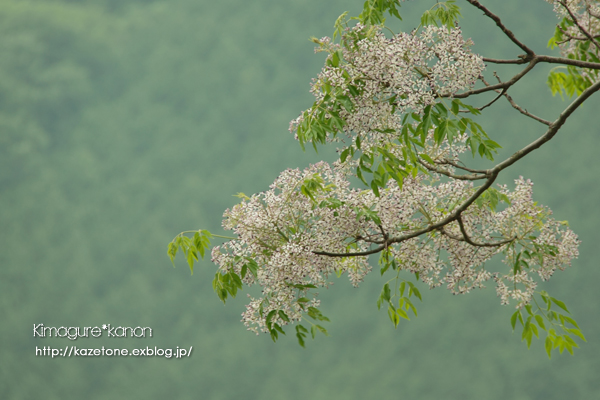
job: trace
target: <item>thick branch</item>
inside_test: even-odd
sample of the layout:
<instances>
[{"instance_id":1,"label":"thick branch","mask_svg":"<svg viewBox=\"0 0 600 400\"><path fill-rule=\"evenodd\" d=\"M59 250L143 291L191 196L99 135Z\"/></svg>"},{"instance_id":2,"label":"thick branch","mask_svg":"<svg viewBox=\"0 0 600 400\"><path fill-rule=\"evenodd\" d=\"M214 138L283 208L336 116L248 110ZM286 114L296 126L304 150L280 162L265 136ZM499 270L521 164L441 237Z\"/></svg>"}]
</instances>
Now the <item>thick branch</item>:
<instances>
[{"instance_id":1,"label":"thick branch","mask_svg":"<svg viewBox=\"0 0 600 400\"><path fill-rule=\"evenodd\" d=\"M545 134L522 149L516 152L504 161L496 165L492 170L499 172L511 165L542 145L552 139L568 118L578 107L594 93L600 89L600 80L583 91L581 95L574 100L560 115L555 121L551 123Z\"/></svg>"},{"instance_id":2,"label":"thick branch","mask_svg":"<svg viewBox=\"0 0 600 400\"><path fill-rule=\"evenodd\" d=\"M582 68L594 69L596 70L600 69L600 63L572 59L561 57L557 57L545 55L536 55L531 59L537 62L542 62L554 64L558 64L569 65ZM486 58L484 56L483 61L498 64L523 64L529 62L529 61L523 58L519 59L509 60Z\"/></svg>"},{"instance_id":3,"label":"thick branch","mask_svg":"<svg viewBox=\"0 0 600 400\"><path fill-rule=\"evenodd\" d=\"M465 210L486 190L490 187L498 176L498 173L490 169L487 174L488 178L483 185L478 188L470 197L445 218L438 222L416 231L397 237L388 238L385 243L376 248L367 251L359 252L336 253L321 251L313 251L314 254L332 257L345 257L364 256L377 253L395 243L399 243L435 230L437 230L454 221L459 217L461 213Z\"/></svg>"},{"instance_id":4,"label":"thick branch","mask_svg":"<svg viewBox=\"0 0 600 400\"><path fill-rule=\"evenodd\" d=\"M570 59L562 57L556 57L544 55L536 55L535 58L538 62L542 62L554 64L559 64L575 66L576 67L592 69L596 70L600 70L600 63Z\"/></svg>"},{"instance_id":5,"label":"thick branch","mask_svg":"<svg viewBox=\"0 0 600 400\"><path fill-rule=\"evenodd\" d=\"M457 98L466 98L472 95L474 95L500 89L507 89L513 85L521 79L525 75L534 68L535 64L538 62L536 58L533 58L529 63L529 65L520 72L512 77L511 79L505 82L494 85L488 86L483 88L477 89L472 90L458 94L455 94L451 97ZM449 95L442 97L450 97Z\"/></svg>"},{"instance_id":6,"label":"thick branch","mask_svg":"<svg viewBox=\"0 0 600 400\"><path fill-rule=\"evenodd\" d=\"M509 60L496 59L490 58L482 57L483 62L488 62L498 64L523 64L528 62L529 61L524 58Z\"/></svg>"}]
</instances>

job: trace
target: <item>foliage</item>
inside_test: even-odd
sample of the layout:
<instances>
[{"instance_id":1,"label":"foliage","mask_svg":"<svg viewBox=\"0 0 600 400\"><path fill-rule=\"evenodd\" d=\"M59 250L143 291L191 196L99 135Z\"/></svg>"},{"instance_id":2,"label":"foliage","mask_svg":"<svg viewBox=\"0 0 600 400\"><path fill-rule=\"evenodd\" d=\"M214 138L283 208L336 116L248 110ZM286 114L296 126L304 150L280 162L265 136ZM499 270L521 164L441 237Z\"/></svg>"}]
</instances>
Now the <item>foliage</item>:
<instances>
[{"instance_id":1,"label":"foliage","mask_svg":"<svg viewBox=\"0 0 600 400\"><path fill-rule=\"evenodd\" d=\"M399 18L400 1L366 0L362 13L355 19L342 14L335 24L334 38L311 39L328 55L325 66L311 87L316 102L289 126L302 147L309 142L316 146L341 142L340 159L331 166L322 162L303 170L285 170L266 192L243 198L241 203L225 212L223 226L237 235L212 250L212 260L220 266L212 285L223 302L244 286L261 285L262 297L252 298L242 319L250 331L269 333L275 342L285 325L296 323L298 343L305 346L303 320L312 323L312 333L328 331L304 317L319 321L328 319L321 314L314 289L329 286L329 276L347 274L355 287L369 271L368 255L380 253L381 275L389 270L396 275L384 285L377 307L385 303L394 326L411 310L417 314L409 295L421 296L414 283L400 278L400 272L409 273L432 288L444 285L455 294L468 292L493 278L503 305L515 299L517 311L510 320L514 330L517 319L523 327L522 337L529 346L533 335L539 336L538 327L546 331L546 350L550 358L553 347L571 352L577 345L571 335L586 340L573 319L551 309L553 304L568 312L565 304L537 288L533 273L544 281L577 258L579 241L567 224L553 220L551 211L532 200L531 182L519 178L512 193L506 186L492 187L499 173L554 137L570 115L600 87L597 36L600 29L598 5L586 2L554 1L555 9L563 18L549 46L560 45L564 57L538 56L503 25L501 19L476 0L467 1L494 21L506 36L526 53L515 60L495 60L473 54L456 23L460 11L453 1L438 2L422 16L420 25L409 33L394 34L385 24L384 12ZM470 115L475 116L504 96L515 110L548 127L545 133L532 143L487 170L467 167L459 155L467 150L492 162L499 146ZM552 122L535 116L515 103L507 91L538 63L564 64L567 72L551 71L548 82L552 92L579 96ZM190 264L210 246L201 229L191 240L181 234L168 246L171 258L182 247ZM484 63L528 65L509 80L492 85L483 78ZM486 261L502 252L508 272L490 272L485 267ZM488 92L498 93L491 102L478 106L461 101ZM357 177L367 189L351 188L349 177ZM545 306L539 307L536 294ZM408 283L408 297L403 296Z\"/></svg>"},{"instance_id":2,"label":"foliage","mask_svg":"<svg viewBox=\"0 0 600 400\"><path fill-rule=\"evenodd\" d=\"M522 335L519 321L512 336L509 322L514 307L500 307L493 287L463 296L451 296L444 290L431 290L402 271L400 277L413 282L424 298L409 297L420 317L407 309L410 323L401 318L397 330L390 329L387 303L375 312L382 285L392 277L390 266L382 279L377 264L357 290L339 278L329 290L320 290L321 310L332 322L309 320L325 327L334 340L311 340L311 326L304 322L306 349L295 345L297 324L286 327L274 346L268 334L257 337L239 326L247 294L258 295L261 287L246 288L224 307L210 286L216 272L207 256L194 265L194 279L186 279L187 261L180 250L175 261L178 269L166 274L165 244L183 228L196 226L226 235L220 228L222 211L241 200L230 194L263 192L284 168L302 168L320 160L335 161L335 146L318 146L319 153L301 151L285 131L289 121L313 103L308 83L320 70L328 53L313 54L309 37L332 35L332 23L344 8L358 16L365 2L300 0L203 2L195 0L109 2L120 7L111 11L106 0L0 0L2 20L3 118L20 111L28 115L9 131L3 124L2 179L0 201L3 317L0 397L9 399L118 398L122 397L160 399L176 394L181 397L265 399L276 392L280 398L359 399L398 394L398 375L402 375L402 394L409 398L597 398L599 324L597 316L599 270L595 268L600 219L597 151L593 144L600 97L595 96L570 119L552 141L503 173L497 180L513 189L512 180L521 174L535 181L534 196L553 209L556 219L566 219L582 241L574 267L540 287L567 303L571 316L554 304L557 313L575 318L590 343L574 357L540 357L545 339L532 341L530 353L513 341ZM64 340L31 338L31 323L85 326L106 322L154 327L155 338L138 344L157 346L194 345L192 357L181 360L94 358L53 359L33 356L35 346L65 346ZM540 52L554 29L552 8L542 1L506 0L497 10L516 35ZM500 110L472 118L503 146L494 157L501 159L540 134L533 120L509 117L510 103L498 101ZM512 46L486 18L470 18L478 12L462 6L464 36L477 39L471 51L511 59ZM549 118L564 107L559 95L552 99L544 79L550 66L536 66L538 85L516 84L509 94L532 113ZM26 152L17 152L33 121L44 129L46 141ZM33 86L46 71L55 71L63 62L85 73ZM402 3L403 31L418 24L423 1ZM76 346L137 347L138 341L75 341ZM519 66L494 66L501 76L514 73ZM501 271L500 258L485 265L492 271ZM386 11L391 28L398 30Z\"/></svg>"}]
</instances>

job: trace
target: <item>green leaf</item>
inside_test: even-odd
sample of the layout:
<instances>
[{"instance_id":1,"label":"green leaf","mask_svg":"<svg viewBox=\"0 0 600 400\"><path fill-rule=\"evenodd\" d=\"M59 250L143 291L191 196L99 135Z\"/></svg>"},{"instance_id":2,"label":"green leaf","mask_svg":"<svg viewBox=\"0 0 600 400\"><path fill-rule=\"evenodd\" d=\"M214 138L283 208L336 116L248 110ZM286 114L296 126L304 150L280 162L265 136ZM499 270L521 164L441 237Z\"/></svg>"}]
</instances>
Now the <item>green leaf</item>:
<instances>
[{"instance_id":1,"label":"green leaf","mask_svg":"<svg viewBox=\"0 0 600 400\"><path fill-rule=\"evenodd\" d=\"M168 246L168 254L173 265L175 268L174 259L177 253L178 247L174 242L170 242Z\"/></svg>"},{"instance_id":2,"label":"green leaf","mask_svg":"<svg viewBox=\"0 0 600 400\"><path fill-rule=\"evenodd\" d=\"M328 331L323 327L319 325L315 325L318 330L326 336L329 336Z\"/></svg>"},{"instance_id":3,"label":"green leaf","mask_svg":"<svg viewBox=\"0 0 600 400\"><path fill-rule=\"evenodd\" d=\"M458 115L459 111L459 109L460 101L456 101L459 99L453 99L451 107L452 112L454 115Z\"/></svg>"},{"instance_id":4,"label":"green leaf","mask_svg":"<svg viewBox=\"0 0 600 400\"><path fill-rule=\"evenodd\" d=\"M289 318L283 310L279 310L278 313L279 317L284 321L286 322L290 322Z\"/></svg>"},{"instance_id":5,"label":"green leaf","mask_svg":"<svg viewBox=\"0 0 600 400\"><path fill-rule=\"evenodd\" d=\"M316 287L315 285L311 284L287 284L290 286L299 289L304 289L311 288L315 289Z\"/></svg>"},{"instance_id":6,"label":"green leaf","mask_svg":"<svg viewBox=\"0 0 600 400\"><path fill-rule=\"evenodd\" d=\"M428 162L429 164L434 165L435 165L435 163L433 159L428 155L424 153L419 154L419 156L424 160Z\"/></svg>"},{"instance_id":7,"label":"green leaf","mask_svg":"<svg viewBox=\"0 0 600 400\"><path fill-rule=\"evenodd\" d=\"M382 291L382 295L381 293L382 298L386 301L390 301L391 295L391 291L388 283L386 283L383 288Z\"/></svg>"},{"instance_id":8,"label":"green leaf","mask_svg":"<svg viewBox=\"0 0 600 400\"><path fill-rule=\"evenodd\" d=\"M571 329L567 329L569 332L579 337L585 342L587 342L586 338L585 337L579 329L569 328Z\"/></svg>"},{"instance_id":9,"label":"green leaf","mask_svg":"<svg viewBox=\"0 0 600 400\"><path fill-rule=\"evenodd\" d=\"M331 54L331 65L334 67L338 67L340 59L338 52L337 51Z\"/></svg>"},{"instance_id":10,"label":"green leaf","mask_svg":"<svg viewBox=\"0 0 600 400\"><path fill-rule=\"evenodd\" d=\"M272 328L272 322L271 324L272 319L277 313L277 311L275 310L271 310L267 315L266 320L265 322L268 329L271 330Z\"/></svg>"},{"instance_id":11,"label":"green leaf","mask_svg":"<svg viewBox=\"0 0 600 400\"><path fill-rule=\"evenodd\" d=\"M248 261L244 266L251 272L255 279L256 277L257 279L257 272L259 267L255 260L251 258L247 257L246 258L247 262Z\"/></svg>"},{"instance_id":12,"label":"green leaf","mask_svg":"<svg viewBox=\"0 0 600 400\"><path fill-rule=\"evenodd\" d=\"M575 320L570 317L569 317L565 315L561 315L562 319L563 319L570 323L574 326L579 329L579 327Z\"/></svg>"},{"instance_id":13,"label":"green leaf","mask_svg":"<svg viewBox=\"0 0 600 400\"><path fill-rule=\"evenodd\" d=\"M421 129L423 133L421 134L426 136L432 124L432 119L431 104L424 108L422 124L421 122L420 126L420 130Z\"/></svg>"},{"instance_id":14,"label":"green leaf","mask_svg":"<svg viewBox=\"0 0 600 400\"><path fill-rule=\"evenodd\" d=\"M533 324L531 324L529 325L531 330L535 336L539 338L539 335L537 326Z\"/></svg>"},{"instance_id":15,"label":"green leaf","mask_svg":"<svg viewBox=\"0 0 600 400\"><path fill-rule=\"evenodd\" d=\"M198 260L195 251L188 251L187 256L187 261L189 265L192 276L193 274L193 272L194 260Z\"/></svg>"},{"instance_id":16,"label":"green leaf","mask_svg":"<svg viewBox=\"0 0 600 400\"><path fill-rule=\"evenodd\" d=\"M421 301L422 301L422 298L420 293L418 289L415 285L410 282L408 282L408 283L410 287L410 291ZM409 293L410 295L410 292Z\"/></svg>"},{"instance_id":17,"label":"green leaf","mask_svg":"<svg viewBox=\"0 0 600 400\"><path fill-rule=\"evenodd\" d=\"M378 309L380 309L382 304L385 302L390 300L390 292L389 285L387 282L382 289L382 290L379 297L378 296L377 305Z\"/></svg>"},{"instance_id":18,"label":"green leaf","mask_svg":"<svg viewBox=\"0 0 600 400\"><path fill-rule=\"evenodd\" d=\"M350 150L351 149L347 148L341 153L340 158L340 160L343 164L347 158L349 154Z\"/></svg>"},{"instance_id":19,"label":"green leaf","mask_svg":"<svg viewBox=\"0 0 600 400\"><path fill-rule=\"evenodd\" d=\"M298 339L299 344L303 347L305 347L305 345L304 338L305 338L308 331L303 325L300 324L296 326L296 336Z\"/></svg>"},{"instance_id":20,"label":"green leaf","mask_svg":"<svg viewBox=\"0 0 600 400\"><path fill-rule=\"evenodd\" d=\"M520 310L517 310L511 317L511 325L514 333L516 322L519 315L520 317Z\"/></svg>"},{"instance_id":21,"label":"green leaf","mask_svg":"<svg viewBox=\"0 0 600 400\"><path fill-rule=\"evenodd\" d=\"M305 335L297 331L296 336L298 340L299 345L304 348L305 348L305 344L304 337Z\"/></svg>"},{"instance_id":22,"label":"green leaf","mask_svg":"<svg viewBox=\"0 0 600 400\"><path fill-rule=\"evenodd\" d=\"M343 105L343 106L349 113L353 113L354 111L354 106L351 99L348 96L344 95L338 95L336 98L339 103Z\"/></svg>"},{"instance_id":23,"label":"green leaf","mask_svg":"<svg viewBox=\"0 0 600 400\"><path fill-rule=\"evenodd\" d=\"M542 329L546 330L546 329L543 318L539 315L535 315L535 318L538 324Z\"/></svg>"},{"instance_id":24,"label":"green leaf","mask_svg":"<svg viewBox=\"0 0 600 400\"><path fill-rule=\"evenodd\" d=\"M399 287L399 292L401 296L404 296L404 293L406 285L406 281L402 281Z\"/></svg>"},{"instance_id":25,"label":"green leaf","mask_svg":"<svg viewBox=\"0 0 600 400\"><path fill-rule=\"evenodd\" d=\"M270 334L271 338L273 341L274 342L276 342L278 338L278 332L275 330L270 330Z\"/></svg>"},{"instance_id":26,"label":"green leaf","mask_svg":"<svg viewBox=\"0 0 600 400\"><path fill-rule=\"evenodd\" d=\"M390 304L388 307L388 315L391 321L393 322L395 328L396 326L396 329L399 323L399 316L396 312L395 308Z\"/></svg>"},{"instance_id":27,"label":"green leaf","mask_svg":"<svg viewBox=\"0 0 600 400\"><path fill-rule=\"evenodd\" d=\"M550 300L558 306L567 312L570 313L566 306L563 302L552 297L550 297Z\"/></svg>"},{"instance_id":28,"label":"green leaf","mask_svg":"<svg viewBox=\"0 0 600 400\"><path fill-rule=\"evenodd\" d=\"M396 312L400 318L401 317L407 320L411 320L410 319L407 313L402 309L398 308L396 311Z\"/></svg>"},{"instance_id":29,"label":"green leaf","mask_svg":"<svg viewBox=\"0 0 600 400\"><path fill-rule=\"evenodd\" d=\"M312 318L316 320L325 321L329 321L329 319L327 317L323 316L321 312L317 308L313 307L308 307L308 315Z\"/></svg>"},{"instance_id":30,"label":"green leaf","mask_svg":"<svg viewBox=\"0 0 600 400\"><path fill-rule=\"evenodd\" d=\"M551 337L552 336L547 336L545 342L545 349L549 357L550 360L551 358L551 353L553 346L553 341Z\"/></svg>"},{"instance_id":31,"label":"green leaf","mask_svg":"<svg viewBox=\"0 0 600 400\"><path fill-rule=\"evenodd\" d=\"M274 330L275 330L284 335L285 335L285 333L281 327L281 326L276 323L274 324L273 325Z\"/></svg>"}]
</instances>

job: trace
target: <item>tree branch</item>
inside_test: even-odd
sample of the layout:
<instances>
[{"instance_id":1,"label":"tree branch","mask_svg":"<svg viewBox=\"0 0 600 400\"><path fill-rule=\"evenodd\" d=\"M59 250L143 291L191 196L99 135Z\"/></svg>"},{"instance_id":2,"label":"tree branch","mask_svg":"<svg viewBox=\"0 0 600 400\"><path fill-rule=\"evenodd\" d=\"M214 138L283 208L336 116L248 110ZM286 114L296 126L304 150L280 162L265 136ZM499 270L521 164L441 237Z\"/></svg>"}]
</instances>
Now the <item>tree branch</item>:
<instances>
[{"instance_id":1,"label":"tree branch","mask_svg":"<svg viewBox=\"0 0 600 400\"><path fill-rule=\"evenodd\" d=\"M437 164L447 164L466 171L478 174L482 174L485 175L487 171L485 170L481 170L473 169L466 167L454 162L448 160L444 160L442 161L436 161Z\"/></svg>"},{"instance_id":2,"label":"tree branch","mask_svg":"<svg viewBox=\"0 0 600 400\"><path fill-rule=\"evenodd\" d=\"M572 21L576 24L580 31L600 50L600 43L598 43L590 33L582 26L581 25L576 17L564 1L565 0L559 0L559 4L561 4L567 11L571 17Z\"/></svg>"},{"instance_id":3,"label":"tree branch","mask_svg":"<svg viewBox=\"0 0 600 400\"><path fill-rule=\"evenodd\" d=\"M543 62L547 63L569 65L582 68L594 69L595 70L600 70L600 63L591 62L572 59L561 57L556 57L544 55L536 55L534 58L539 62Z\"/></svg>"},{"instance_id":4,"label":"tree branch","mask_svg":"<svg viewBox=\"0 0 600 400\"><path fill-rule=\"evenodd\" d=\"M507 89L509 88L505 88L501 91L495 91L500 93L496 96L493 100L481 107L477 108L480 111L490 106L494 103L500 98L504 95L506 95Z\"/></svg>"},{"instance_id":5,"label":"tree branch","mask_svg":"<svg viewBox=\"0 0 600 400\"><path fill-rule=\"evenodd\" d=\"M514 102L511 96L506 93L504 95L511 105L514 108L520 112L520 113L537 121L550 127L551 123L552 122L543 119L532 114L525 109L524 109Z\"/></svg>"},{"instance_id":6,"label":"tree branch","mask_svg":"<svg viewBox=\"0 0 600 400\"><path fill-rule=\"evenodd\" d=\"M490 58L482 57L483 62L488 62L498 64L523 64L528 62L529 61L524 58L509 60L496 59Z\"/></svg>"},{"instance_id":7,"label":"tree branch","mask_svg":"<svg viewBox=\"0 0 600 400\"><path fill-rule=\"evenodd\" d=\"M578 60L561 57L557 57L545 55L536 55L531 59L537 62L542 62L556 64L570 65L582 68L594 69L596 70L600 69L600 63ZM519 59L509 60L486 58L484 56L483 61L498 64L523 64L531 61L523 58Z\"/></svg>"},{"instance_id":8,"label":"tree branch","mask_svg":"<svg viewBox=\"0 0 600 400\"><path fill-rule=\"evenodd\" d=\"M559 28L563 35L567 36L568 39L562 40L564 41L557 42L555 43L561 44L566 42L570 40L585 41L590 39L587 37L577 37L570 34L559 25L558 26L558 30ZM595 38L600 38L600 35L596 35L592 37Z\"/></svg>"},{"instance_id":9,"label":"tree branch","mask_svg":"<svg viewBox=\"0 0 600 400\"><path fill-rule=\"evenodd\" d=\"M460 214L465 210L491 186L501 171L507 168L553 138L572 113L586 100L594 93L600 89L600 81L596 82L581 93L559 116L554 122L549 122L530 113L516 104L506 92L513 85L534 68L538 62L553 63L593 69L600 69L600 63L596 63L551 56L539 56L517 39L514 34L503 25L499 17L492 13L477 0L466 0L472 5L483 11L485 15L494 20L500 29L518 46L528 54L520 56L518 60L504 60L484 58L483 61L501 64L523 64L528 62L528 66L505 82L501 82L495 85L490 85L482 79L486 87L452 95L456 98L463 98L490 91L500 92L499 96L483 108L487 107L497 100L500 96L504 95L513 107L523 114L548 126L546 133L492 168L484 171L471 170L448 161L443 162L473 173L469 175L456 175L419 160L419 163L429 170L445 175L454 179L467 180L477 180L487 178L485 182L466 200L446 217L421 229L396 237L391 237L379 226L384 241L376 248L360 252L353 252L339 253L323 251L313 251L314 254L332 257L346 257L365 256L377 253L387 248L392 244L402 242L436 230L446 234L443 227L454 221L458 222L464 241L474 246L487 247L500 246L512 242L514 238L495 243L476 243L468 236ZM579 28L600 48L591 35L581 27ZM570 10L565 6L576 23L580 26ZM452 96L443 94L438 97L448 97ZM564 1L559 2L564 5Z\"/></svg>"},{"instance_id":10,"label":"tree branch","mask_svg":"<svg viewBox=\"0 0 600 400\"><path fill-rule=\"evenodd\" d=\"M479 9L488 17L492 19L496 24L510 40L523 50L528 56L532 57L535 53L529 48L524 44L518 40L512 32L504 25L499 17L491 12L484 6L476 0L467 0L467 2Z\"/></svg>"},{"instance_id":11,"label":"tree branch","mask_svg":"<svg viewBox=\"0 0 600 400\"><path fill-rule=\"evenodd\" d=\"M532 114L515 103L510 95L505 90L499 94L504 96L509 102L513 108L514 108L524 115L529 117L548 126L552 123L551 122L543 119ZM498 75L494 71L494 75L500 83L501 81ZM482 82L487 85L490 85L482 78ZM496 90L497 93L501 91Z\"/></svg>"},{"instance_id":12,"label":"tree branch","mask_svg":"<svg viewBox=\"0 0 600 400\"><path fill-rule=\"evenodd\" d=\"M346 257L363 256L377 253L395 243L399 243L435 230L437 230L456 220L464 210L470 206L481 194L491 186L498 176L499 171L487 170L487 176L488 178L484 184L477 189L473 195L472 195L449 215L445 218L438 222L416 231L397 237L393 237L386 240L385 243L376 248L367 251L359 252L336 253L321 251L313 251L314 254L332 257Z\"/></svg>"},{"instance_id":13,"label":"tree branch","mask_svg":"<svg viewBox=\"0 0 600 400\"><path fill-rule=\"evenodd\" d=\"M473 246L480 247L495 247L502 246L506 244L510 243L516 239L516 237L502 241L493 243L477 243L473 241L468 235L464 226L461 215L459 215L457 219L460 229L465 241L469 244Z\"/></svg>"},{"instance_id":14,"label":"tree branch","mask_svg":"<svg viewBox=\"0 0 600 400\"><path fill-rule=\"evenodd\" d=\"M419 159L418 162L422 165L427 169L434 172L459 180L472 180L470 181L478 180L486 178L486 174L477 174L459 175L451 173L449 171L438 168L434 166Z\"/></svg>"},{"instance_id":15,"label":"tree branch","mask_svg":"<svg viewBox=\"0 0 600 400\"><path fill-rule=\"evenodd\" d=\"M332 257L346 257L365 256L377 253L383 250L393 244L402 242L442 228L446 225L454 221L460 221L460 215L464 211L491 186L496 179L499 173L534 150L540 147L553 138L572 113L586 100L594 93L600 89L600 80L588 88L565 109L555 121L551 123L545 134L536 140L515 153L511 156L491 169L484 172L487 179L484 184L477 189L471 196L444 219L419 230L400 236L385 239L384 243L376 248L361 252L355 252L337 253L322 251L313 251L314 254Z\"/></svg>"},{"instance_id":16,"label":"tree branch","mask_svg":"<svg viewBox=\"0 0 600 400\"><path fill-rule=\"evenodd\" d=\"M515 153L504 161L496 165L492 170L499 172L511 165L542 145L552 139L568 118L582 103L594 93L600 89L600 80L583 91L581 95L574 100L559 116L555 121L551 123L545 134L525 147Z\"/></svg>"},{"instance_id":17,"label":"tree branch","mask_svg":"<svg viewBox=\"0 0 600 400\"><path fill-rule=\"evenodd\" d=\"M500 89L507 89L513 85L521 79L525 75L532 70L538 61L535 57L529 61L528 66L522 70L522 71L515 75L508 81L478 89L476 89L457 94L452 95L452 97L457 98L466 98L470 96L495 90ZM440 97L450 97L450 95L444 95ZM600 65L597 66L600 68Z\"/></svg>"}]
</instances>

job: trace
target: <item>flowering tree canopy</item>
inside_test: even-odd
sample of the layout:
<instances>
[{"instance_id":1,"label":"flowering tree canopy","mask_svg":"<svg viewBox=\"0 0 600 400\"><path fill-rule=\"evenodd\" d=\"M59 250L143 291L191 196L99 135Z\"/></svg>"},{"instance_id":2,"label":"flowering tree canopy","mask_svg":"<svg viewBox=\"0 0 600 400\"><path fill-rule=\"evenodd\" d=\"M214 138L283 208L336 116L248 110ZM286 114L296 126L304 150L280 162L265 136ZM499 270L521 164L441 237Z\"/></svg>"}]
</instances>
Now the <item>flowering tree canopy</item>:
<instances>
[{"instance_id":1,"label":"flowering tree canopy","mask_svg":"<svg viewBox=\"0 0 600 400\"><path fill-rule=\"evenodd\" d=\"M460 11L453 1L437 2L422 16L420 25L411 32L394 33L385 25L384 13L399 19L400 0L367 0L359 17L339 16L333 37L313 38L318 51L328 53L325 65L311 86L315 104L290 123L290 130L303 148L309 143L315 146L336 143L340 157L332 165L322 161L303 170L285 170L266 191L250 196L239 194L241 202L224 213L223 227L234 232L232 237L213 235L205 230L181 232L167 247L171 260L182 249L193 272L194 262L205 255L213 236L227 240L212 249L212 260L219 266L212 285L223 303L245 286L260 285L262 296L251 299L241 319L250 331L269 333L274 341L291 324L302 347L308 334L328 333L321 323L329 320L321 312L315 290L329 286L333 275L347 275L355 287L371 269L370 256L377 256L381 274L391 276L384 284L376 305L386 308L393 324L417 314L414 302L422 296L409 276L434 288L444 286L455 294L464 294L493 280L501 303L517 307L510 324L522 326L522 337L528 344L544 330L547 354L579 347L574 336L585 339L564 303L537 289L539 280L547 281L557 269L565 269L578 254L579 239L566 223L553 219L551 210L533 201L531 181L519 177L512 186L494 184L501 172L553 138L578 107L600 88L600 3L596 0L550 0L560 21L548 46L560 48L561 57L536 54L505 26L499 17L477 0L466 0L489 18L523 53L512 59L491 59L473 53L457 22ZM506 99L515 111L544 125L543 135L502 161L493 160L499 146L473 118L502 98ZM510 88L541 63L557 64L547 79L552 93L575 98L553 121L540 118L517 104L509 94ZM489 83L484 74L486 64L521 64L523 69L506 81L494 73L497 83ZM477 169L466 166L464 154L489 160L489 169ZM506 266L503 272L488 271L485 262L500 253ZM476 97L489 92L495 94L491 101L483 102ZM366 186L351 185L355 177Z\"/></svg>"}]
</instances>

